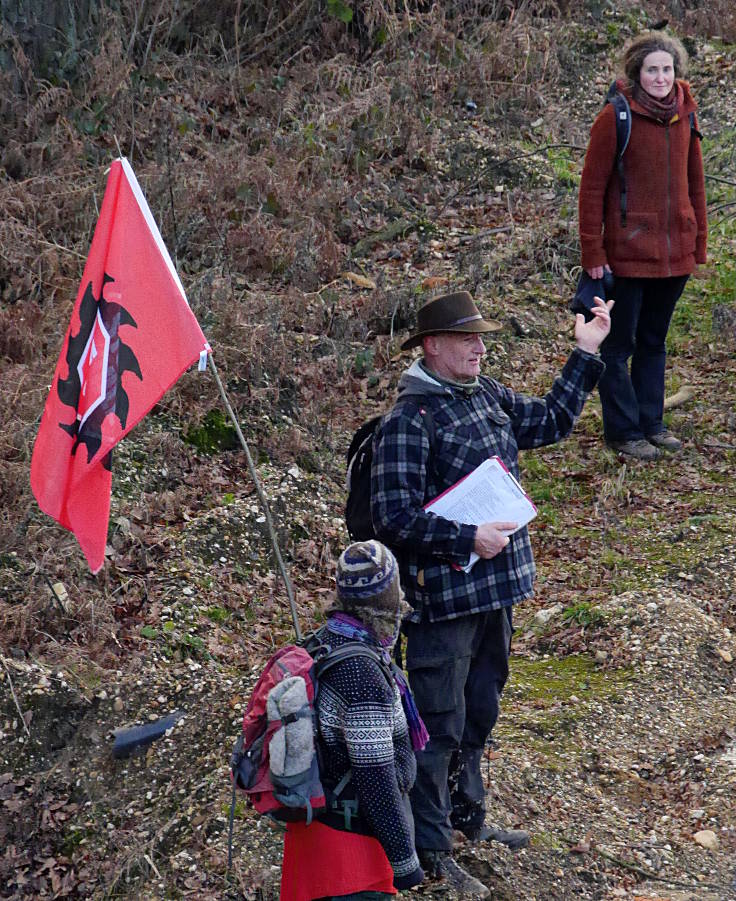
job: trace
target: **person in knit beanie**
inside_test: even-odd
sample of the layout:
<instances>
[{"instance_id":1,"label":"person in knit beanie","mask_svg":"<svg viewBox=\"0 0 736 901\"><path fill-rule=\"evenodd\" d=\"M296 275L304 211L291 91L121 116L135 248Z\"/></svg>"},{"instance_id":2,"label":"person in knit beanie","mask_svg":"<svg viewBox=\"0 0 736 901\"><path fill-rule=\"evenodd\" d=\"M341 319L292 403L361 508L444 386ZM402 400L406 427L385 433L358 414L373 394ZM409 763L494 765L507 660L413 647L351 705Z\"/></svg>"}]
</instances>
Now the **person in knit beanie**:
<instances>
[{"instance_id":1,"label":"person in knit beanie","mask_svg":"<svg viewBox=\"0 0 736 901\"><path fill-rule=\"evenodd\" d=\"M337 598L328 612L333 614L341 612L358 618L373 632L384 648L389 639L392 646L397 640L401 618L412 610L404 599L404 593L400 586L398 566L393 553L377 540L352 543L341 555L337 563L336 574Z\"/></svg>"},{"instance_id":2,"label":"person in knit beanie","mask_svg":"<svg viewBox=\"0 0 736 901\"><path fill-rule=\"evenodd\" d=\"M416 775L415 748L422 748L428 737L401 673L390 665L390 650L398 635L401 619L408 608L401 590L397 563L391 551L377 541L353 543L340 556L336 570L336 599L328 611L327 624L318 631L319 641L331 650L356 641L373 648L375 656L350 656L328 669L321 676L315 704L320 745L320 777L331 805L310 824L289 822L285 836L280 901L328 901L332 899L383 899L423 882L424 875L414 845L414 828L408 794ZM336 787L346 782L345 786L335 798Z\"/></svg>"}]
</instances>

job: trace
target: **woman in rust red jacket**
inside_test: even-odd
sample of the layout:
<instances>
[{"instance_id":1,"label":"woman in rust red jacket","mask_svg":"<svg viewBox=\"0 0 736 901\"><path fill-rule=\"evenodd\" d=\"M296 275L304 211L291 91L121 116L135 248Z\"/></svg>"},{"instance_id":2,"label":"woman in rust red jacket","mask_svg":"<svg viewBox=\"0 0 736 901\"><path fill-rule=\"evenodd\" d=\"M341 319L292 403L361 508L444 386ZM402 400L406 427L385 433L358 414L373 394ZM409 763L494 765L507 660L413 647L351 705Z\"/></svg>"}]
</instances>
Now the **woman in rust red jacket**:
<instances>
[{"instance_id":1,"label":"woman in rust red jacket","mask_svg":"<svg viewBox=\"0 0 736 901\"><path fill-rule=\"evenodd\" d=\"M616 110L612 102L605 105L593 124L583 170L579 196L579 214L582 266L592 278L602 278L605 269L615 276L615 300L610 333L600 350L607 369L599 383L606 443L619 452L640 459L656 459L663 450L676 451L682 444L663 424L665 341L674 307L697 264L706 262L707 219L702 156L694 113L696 106L687 83L679 79L687 65L687 52L678 40L662 32L647 32L634 39L624 53L625 79L618 81L618 88L627 98L631 111L631 134L623 159L626 200L624 213L621 202L621 184L617 163Z\"/></svg>"}]
</instances>

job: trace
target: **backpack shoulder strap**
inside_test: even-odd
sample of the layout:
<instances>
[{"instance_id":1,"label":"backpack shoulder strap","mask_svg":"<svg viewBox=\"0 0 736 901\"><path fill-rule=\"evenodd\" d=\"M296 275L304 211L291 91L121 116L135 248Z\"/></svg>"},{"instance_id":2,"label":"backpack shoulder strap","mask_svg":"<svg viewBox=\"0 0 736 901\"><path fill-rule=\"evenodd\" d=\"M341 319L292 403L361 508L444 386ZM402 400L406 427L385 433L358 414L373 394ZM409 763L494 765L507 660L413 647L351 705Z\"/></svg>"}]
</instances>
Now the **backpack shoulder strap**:
<instances>
[{"instance_id":1,"label":"backpack shoulder strap","mask_svg":"<svg viewBox=\"0 0 736 901\"><path fill-rule=\"evenodd\" d=\"M378 666L391 687L395 683L390 668L384 661L380 653L369 646L359 641L351 641L333 649L315 661L315 674L318 680L322 678L325 673L339 663L345 660L360 657L373 660Z\"/></svg>"},{"instance_id":2,"label":"backpack shoulder strap","mask_svg":"<svg viewBox=\"0 0 736 901\"><path fill-rule=\"evenodd\" d=\"M699 140L703 141L703 135L696 126L695 121L695 112L691 111L689 114L689 120L691 133L691 137L694 136L698 138Z\"/></svg>"},{"instance_id":3,"label":"backpack shoulder strap","mask_svg":"<svg viewBox=\"0 0 736 901\"><path fill-rule=\"evenodd\" d=\"M416 398L410 399L398 400L395 406L399 406L413 412L411 408L415 408L421 416L429 440L430 453L433 452L436 441L436 429L433 415L429 406L420 399Z\"/></svg>"},{"instance_id":4,"label":"backpack shoulder strap","mask_svg":"<svg viewBox=\"0 0 736 901\"><path fill-rule=\"evenodd\" d=\"M627 193L624 162L623 157L628 145L631 133L631 110L627 99L624 94L619 91L615 80L609 87L606 97L606 103L611 103L614 111L616 134L616 164L619 181L620 193L620 211L622 228L626 228Z\"/></svg>"},{"instance_id":5,"label":"backpack shoulder strap","mask_svg":"<svg viewBox=\"0 0 736 901\"><path fill-rule=\"evenodd\" d=\"M329 650L325 642L326 636L326 627L324 625L311 631L302 637L298 644L302 647L315 659L325 655Z\"/></svg>"},{"instance_id":6,"label":"backpack shoulder strap","mask_svg":"<svg viewBox=\"0 0 736 901\"><path fill-rule=\"evenodd\" d=\"M627 98L618 88L618 84L614 80L607 90L605 104L610 103L614 107L616 128L617 144L617 155L622 155L626 150L631 131L631 109Z\"/></svg>"},{"instance_id":7,"label":"backpack shoulder strap","mask_svg":"<svg viewBox=\"0 0 736 901\"><path fill-rule=\"evenodd\" d=\"M397 401L397 405L400 404L408 406L412 405L416 405L418 411L422 418L428 439L429 447L429 455L427 469L428 472L434 469L434 463L436 439L436 429L433 415L428 405L420 400L415 399L413 400Z\"/></svg>"},{"instance_id":8,"label":"backpack shoulder strap","mask_svg":"<svg viewBox=\"0 0 736 901\"><path fill-rule=\"evenodd\" d=\"M391 691L396 683L390 667L379 652L360 641L351 641L331 650L326 654L315 660L315 676L318 686L320 680L329 669L346 660L358 657L372 660L383 674ZM324 786L328 809L343 814L345 831L353 831L352 819L360 813L358 798L346 799L341 798L342 793L352 778L353 772L350 767L334 788ZM322 738L318 716L314 718L315 725L319 740L316 745L319 764L321 771L323 749L321 744Z\"/></svg>"},{"instance_id":9,"label":"backpack shoulder strap","mask_svg":"<svg viewBox=\"0 0 736 901\"><path fill-rule=\"evenodd\" d=\"M428 435L430 451L433 451L436 438L436 433L433 415L429 407L422 405L419 408L420 415L422 416Z\"/></svg>"}]
</instances>

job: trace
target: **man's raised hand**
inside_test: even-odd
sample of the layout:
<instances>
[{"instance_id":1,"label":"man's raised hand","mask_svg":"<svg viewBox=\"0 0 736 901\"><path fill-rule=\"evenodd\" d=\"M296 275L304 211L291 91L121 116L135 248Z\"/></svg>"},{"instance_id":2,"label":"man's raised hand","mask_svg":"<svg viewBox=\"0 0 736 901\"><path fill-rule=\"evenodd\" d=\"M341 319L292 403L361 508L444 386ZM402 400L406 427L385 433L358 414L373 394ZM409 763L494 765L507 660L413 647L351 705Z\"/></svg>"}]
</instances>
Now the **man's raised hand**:
<instances>
[{"instance_id":1,"label":"man's raised hand","mask_svg":"<svg viewBox=\"0 0 736 901\"><path fill-rule=\"evenodd\" d=\"M599 297L594 297L594 306L591 310L593 317L590 321L586 322L584 317L581 313L576 314L575 331L575 336L577 347L584 351L591 353L597 353L600 345L610 331L610 311L614 303L613 299L606 302Z\"/></svg>"}]
</instances>

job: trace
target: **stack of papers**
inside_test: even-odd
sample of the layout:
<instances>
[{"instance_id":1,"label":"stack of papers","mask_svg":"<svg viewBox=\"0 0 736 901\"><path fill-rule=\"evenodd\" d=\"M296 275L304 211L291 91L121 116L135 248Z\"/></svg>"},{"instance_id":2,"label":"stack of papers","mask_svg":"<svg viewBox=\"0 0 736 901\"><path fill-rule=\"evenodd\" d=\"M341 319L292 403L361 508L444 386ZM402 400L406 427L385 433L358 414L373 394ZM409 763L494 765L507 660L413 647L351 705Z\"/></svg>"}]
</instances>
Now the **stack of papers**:
<instances>
[{"instance_id":1,"label":"stack of papers","mask_svg":"<svg viewBox=\"0 0 736 901\"><path fill-rule=\"evenodd\" d=\"M472 525L493 522L516 522L516 528L505 534L511 534L526 525L537 515L537 509L521 486L497 455L486 460L469 474L425 506L426 511L450 520ZM467 565L461 568L468 573L479 557L474 551Z\"/></svg>"}]
</instances>

